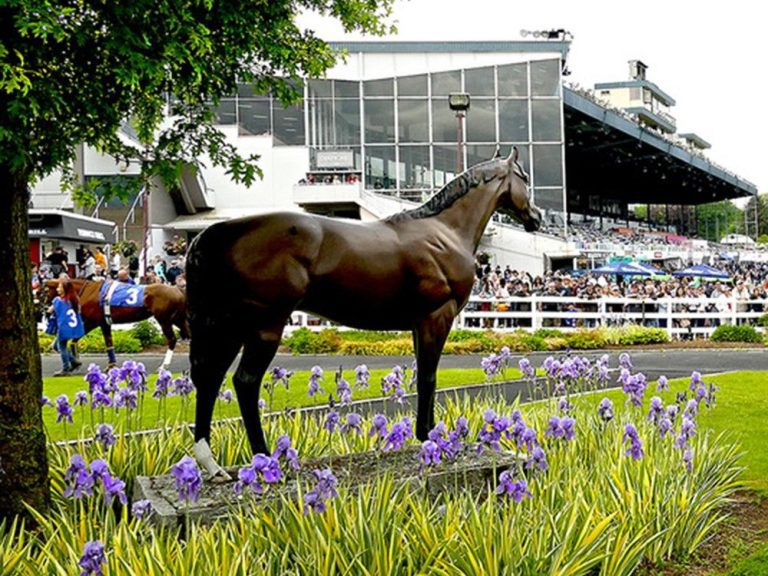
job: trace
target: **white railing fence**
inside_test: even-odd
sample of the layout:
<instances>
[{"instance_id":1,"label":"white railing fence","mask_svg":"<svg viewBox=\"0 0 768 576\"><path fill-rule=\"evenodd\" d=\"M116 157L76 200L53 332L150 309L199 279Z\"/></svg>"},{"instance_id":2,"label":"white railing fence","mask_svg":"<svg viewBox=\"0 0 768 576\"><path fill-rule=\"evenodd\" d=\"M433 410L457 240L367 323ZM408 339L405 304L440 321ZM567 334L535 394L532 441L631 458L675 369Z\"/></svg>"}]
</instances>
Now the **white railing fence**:
<instances>
[{"instance_id":1,"label":"white railing fence","mask_svg":"<svg viewBox=\"0 0 768 576\"><path fill-rule=\"evenodd\" d=\"M708 338L719 325L751 325L763 331L756 323L768 309L768 299L740 300L733 298L669 298L651 299L629 298L602 298L590 300L574 297L531 296L499 299L472 298L455 320L454 329L513 331L521 329L532 332L541 328L553 328L566 332L587 328L633 324L662 328L673 338ZM303 326L316 331L336 325L305 312L295 312L292 316L292 323L286 327L286 333Z\"/></svg>"}]
</instances>

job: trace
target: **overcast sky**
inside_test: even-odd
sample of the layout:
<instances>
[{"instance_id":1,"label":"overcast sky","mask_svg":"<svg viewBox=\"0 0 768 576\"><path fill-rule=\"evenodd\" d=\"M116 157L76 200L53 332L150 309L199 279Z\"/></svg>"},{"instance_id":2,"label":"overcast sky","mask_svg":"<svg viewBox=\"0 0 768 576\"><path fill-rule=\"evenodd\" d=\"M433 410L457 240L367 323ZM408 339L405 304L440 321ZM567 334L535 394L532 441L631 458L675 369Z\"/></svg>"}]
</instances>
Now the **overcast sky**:
<instances>
[{"instance_id":1,"label":"overcast sky","mask_svg":"<svg viewBox=\"0 0 768 576\"><path fill-rule=\"evenodd\" d=\"M399 33L392 40L519 40L521 29L566 29L574 35L567 64L572 73L569 80L591 88L595 83L628 80L628 60L639 59L648 65L647 78L677 101L670 112L677 120L678 132L694 132L713 145L707 154L714 161L757 185L760 194L768 192L768 147L765 142L768 131L768 76L762 66L765 57L767 24L762 3L751 0L712 1L708 0L647 0L637 3L597 0L475 0L464 2L453 0L413 0L396 2L395 13ZM316 31L323 39L334 41L377 38L344 35L339 25L308 14L301 22Z\"/></svg>"}]
</instances>

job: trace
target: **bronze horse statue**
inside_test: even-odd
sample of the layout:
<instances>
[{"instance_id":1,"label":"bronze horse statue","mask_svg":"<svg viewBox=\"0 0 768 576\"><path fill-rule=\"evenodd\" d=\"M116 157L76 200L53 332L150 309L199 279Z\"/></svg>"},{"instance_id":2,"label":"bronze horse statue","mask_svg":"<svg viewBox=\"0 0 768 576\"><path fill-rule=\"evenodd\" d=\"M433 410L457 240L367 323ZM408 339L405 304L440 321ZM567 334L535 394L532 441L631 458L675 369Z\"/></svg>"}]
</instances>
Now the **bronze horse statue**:
<instances>
[{"instance_id":1,"label":"bronze horse statue","mask_svg":"<svg viewBox=\"0 0 768 576\"><path fill-rule=\"evenodd\" d=\"M247 434L253 453L269 453L261 424L258 403L262 379L277 350L285 324L294 310L302 310L360 330L412 330L416 354L418 399L416 436L424 441L434 425L434 400L438 362L455 317L468 301L474 279L474 256L488 222L496 209L505 210L522 222L527 232L539 229L541 214L528 197L527 176L517 161L517 149L507 159L498 157L475 166L462 173L421 206L378 221L364 223L300 213L283 212L236 219L211 225L193 240L187 255L187 303L192 337L190 347L191 378L197 389L195 436L195 454L212 474L219 473L208 444L214 404L227 369L242 346L244 351L233 381ZM227 286L227 295L222 297L221 286Z\"/></svg>"},{"instance_id":2,"label":"bronze horse statue","mask_svg":"<svg viewBox=\"0 0 768 576\"><path fill-rule=\"evenodd\" d=\"M167 343L167 350L162 366L169 366L177 341L173 326L179 327L181 337L185 339L189 338L189 328L186 318L186 295L182 290L174 286L159 284L143 285L144 291L143 303L140 307L111 306L109 319L105 314L100 293L104 282L76 278L71 280L80 299L85 335L99 326L102 333L107 350L110 365L114 365L116 361L113 344L111 324L119 324L136 322L154 317L160 326ZM56 295L57 279L45 280L41 287L44 292L41 302L50 303Z\"/></svg>"}]
</instances>

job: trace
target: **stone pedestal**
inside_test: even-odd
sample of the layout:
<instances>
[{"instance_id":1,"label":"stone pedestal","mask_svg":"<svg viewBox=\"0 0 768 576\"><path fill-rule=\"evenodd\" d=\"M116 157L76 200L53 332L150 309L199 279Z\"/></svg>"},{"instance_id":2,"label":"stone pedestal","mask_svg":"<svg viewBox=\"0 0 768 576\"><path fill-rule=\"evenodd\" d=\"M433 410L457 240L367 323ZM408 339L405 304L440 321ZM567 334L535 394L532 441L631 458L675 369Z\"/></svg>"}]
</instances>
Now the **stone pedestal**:
<instances>
[{"instance_id":1,"label":"stone pedestal","mask_svg":"<svg viewBox=\"0 0 768 576\"><path fill-rule=\"evenodd\" d=\"M389 475L395 482L425 490L432 495L449 491L468 491L483 496L494 484L494 471L497 476L518 462L521 470L524 457L513 452L498 453L488 450L478 453L473 447L466 450L454 461L445 461L439 465L422 468L419 458L419 447L411 446L402 450L386 452L374 451L301 460L301 470L289 472L285 482L269 486L265 495L253 495L248 488L240 495L234 494L234 481L215 481L205 475L199 501L187 505L179 500L172 475L152 477L137 477L134 486L133 500L148 499L151 503L154 511L150 519L157 525L174 526L182 524L186 513L193 519L205 523L237 512L243 506L257 505L262 502L278 500L281 495L291 498L297 498L299 485L304 493L315 485L314 469L330 469L339 481L338 487L353 490L382 476ZM233 479L237 478L238 467L226 469Z\"/></svg>"}]
</instances>

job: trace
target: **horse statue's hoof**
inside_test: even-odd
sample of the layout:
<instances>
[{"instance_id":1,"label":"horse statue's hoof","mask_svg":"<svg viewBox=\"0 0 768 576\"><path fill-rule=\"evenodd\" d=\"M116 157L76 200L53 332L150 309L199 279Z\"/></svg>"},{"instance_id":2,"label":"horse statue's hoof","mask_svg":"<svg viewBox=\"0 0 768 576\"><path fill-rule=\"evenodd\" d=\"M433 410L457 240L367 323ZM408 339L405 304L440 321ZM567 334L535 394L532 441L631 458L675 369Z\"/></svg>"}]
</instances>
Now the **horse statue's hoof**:
<instances>
[{"instance_id":1,"label":"horse statue's hoof","mask_svg":"<svg viewBox=\"0 0 768 576\"><path fill-rule=\"evenodd\" d=\"M231 481L232 479L229 475L215 460L206 439L202 438L193 446L193 451L196 461L209 473L211 481L215 483L222 483Z\"/></svg>"}]
</instances>

